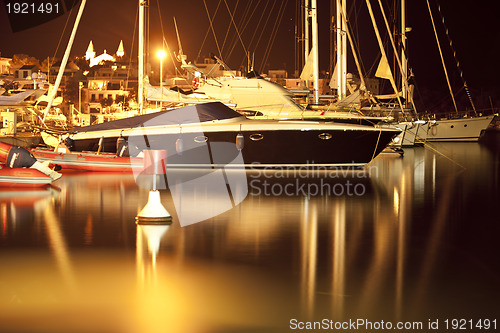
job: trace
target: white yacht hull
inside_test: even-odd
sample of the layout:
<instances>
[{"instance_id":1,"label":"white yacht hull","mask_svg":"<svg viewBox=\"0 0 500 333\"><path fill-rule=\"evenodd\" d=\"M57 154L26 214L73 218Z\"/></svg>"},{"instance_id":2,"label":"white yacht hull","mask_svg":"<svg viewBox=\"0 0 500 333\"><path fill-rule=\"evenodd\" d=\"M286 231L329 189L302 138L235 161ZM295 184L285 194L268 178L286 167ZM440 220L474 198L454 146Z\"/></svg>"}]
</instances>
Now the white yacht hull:
<instances>
[{"instance_id":1,"label":"white yacht hull","mask_svg":"<svg viewBox=\"0 0 500 333\"><path fill-rule=\"evenodd\" d=\"M447 119L432 121L428 122L426 131L425 140L429 142L446 141L478 141L481 134L488 126L494 117L496 115L489 115L487 116L473 117L454 119Z\"/></svg>"}]
</instances>

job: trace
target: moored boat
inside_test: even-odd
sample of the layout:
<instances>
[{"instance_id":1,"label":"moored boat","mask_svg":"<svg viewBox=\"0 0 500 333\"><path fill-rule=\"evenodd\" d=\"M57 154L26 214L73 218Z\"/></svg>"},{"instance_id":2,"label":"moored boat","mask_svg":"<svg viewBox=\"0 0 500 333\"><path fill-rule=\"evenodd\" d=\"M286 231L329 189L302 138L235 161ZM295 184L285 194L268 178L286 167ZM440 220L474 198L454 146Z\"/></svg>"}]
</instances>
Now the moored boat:
<instances>
[{"instance_id":1,"label":"moored boat","mask_svg":"<svg viewBox=\"0 0 500 333\"><path fill-rule=\"evenodd\" d=\"M0 165L0 187L31 188L44 186L52 183L51 177L35 169L29 168L11 168L4 166Z\"/></svg>"},{"instance_id":2,"label":"moored boat","mask_svg":"<svg viewBox=\"0 0 500 333\"><path fill-rule=\"evenodd\" d=\"M66 143L72 153L89 152L98 152L117 154L117 143L119 139L127 142L130 156L137 156L145 149L162 149L168 152L167 164L171 167L268 167L288 165L298 166L319 165L342 167L361 167L377 156L401 130L328 122L260 120L250 120L219 102L187 106L174 110L154 113L75 129L67 137Z\"/></svg>"},{"instance_id":3,"label":"moored boat","mask_svg":"<svg viewBox=\"0 0 500 333\"><path fill-rule=\"evenodd\" d=\"M449 119L443 119L428 121L428 128L427 128L425 140L430 142L441 141L478 141L481 135L491 122L495 116L495 114L484 116L479 116Z\"/></svg>"}]
</instances>

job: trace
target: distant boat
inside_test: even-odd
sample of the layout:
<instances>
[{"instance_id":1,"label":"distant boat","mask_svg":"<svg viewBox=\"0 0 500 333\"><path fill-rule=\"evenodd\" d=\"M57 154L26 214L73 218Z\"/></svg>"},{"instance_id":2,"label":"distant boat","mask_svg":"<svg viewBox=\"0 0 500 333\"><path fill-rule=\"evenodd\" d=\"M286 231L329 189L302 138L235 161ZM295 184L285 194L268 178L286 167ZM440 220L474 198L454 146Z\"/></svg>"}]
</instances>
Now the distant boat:
<instances>
[{"instance_id":1,"label":"distant boat","mask_svg":"<svg viewBox=\"0 0 500 333\"><path fill-rule=\"evenodd\" d=\"M431 142L444 141L478 141L495 116L494 114L491 115L460 118L441 119L428 121L425 133L425 141Z\"/></svg>"}]
</instances>

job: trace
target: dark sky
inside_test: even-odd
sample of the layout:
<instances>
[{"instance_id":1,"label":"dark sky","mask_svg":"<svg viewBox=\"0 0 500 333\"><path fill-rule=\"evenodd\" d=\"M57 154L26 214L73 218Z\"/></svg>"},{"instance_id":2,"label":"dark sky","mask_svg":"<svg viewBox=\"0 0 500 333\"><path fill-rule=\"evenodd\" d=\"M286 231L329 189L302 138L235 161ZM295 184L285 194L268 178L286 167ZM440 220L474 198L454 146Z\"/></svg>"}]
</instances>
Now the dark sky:
<instances>
[{"instance_id":1,"label":"dark sky","mask_svg":"<svg viewBox=\"0 0 500 333\"><path fill-rule=\"evenodd\" d=\"M161 45L161 27L157 8L161 8L161 19L166 40L173 51L178 51L172 17L176 18L183 45L184 51L192 62L199 55L219 54L213 33L210 28L206 7L212 16L217 12L214 20L214 28L223 60L234 70L246 64L242 44L236 34L226 2L217 0L184 0L178 1L150 0L151 51L154 55ZM500 68L499 63L500 37L496 34L500 0L439 0L459 60L466 79L473 88L495 85ZM255 52L255 65L257 70L286 68L291 71L296 67L296 38L294 33L298 0L226 0L247 51ZM108 53L114 53L123 39L126 54L130 54L136 27L137 0L88 0L71 55L83 55L91 39L98 54L106 49ZM446 87L438 53L427 8L426 0L407 0L407 24L414 29L408 36L409 62L416 76L417 83L432 87ZM0 53L7 58L17 53L24 53L42 59L55 54L61 35L62 41L56 56L61 57L66 46L78 6L74 10L63 35L67 14L35 28L13 33L6 19L7 15L3 3L0 7ZM359 51L365 70L373 74L380 54L364 0L348 0L351 25L356 27L352 34L359 43ZM329 71L329 20L331 0L317 0L320 16L320 68ZM439 17L436 10L435 15L449 72L454 84L462 84ZM382 0L386 10L392 9L392 0ZM386 37L382 19L378 16L379 28ZM371 0L375 13L379 12L378 1ZM151 57L152 66L157 66L157 57ZM430 0L433 10L437 9L435 0ZM168 70L172 69L170 60L164 65ZM354 63L350 61L350 70L355 71ZM137 53L136 47L133 52L135 57Z\"/></svg>"}]
</instances>

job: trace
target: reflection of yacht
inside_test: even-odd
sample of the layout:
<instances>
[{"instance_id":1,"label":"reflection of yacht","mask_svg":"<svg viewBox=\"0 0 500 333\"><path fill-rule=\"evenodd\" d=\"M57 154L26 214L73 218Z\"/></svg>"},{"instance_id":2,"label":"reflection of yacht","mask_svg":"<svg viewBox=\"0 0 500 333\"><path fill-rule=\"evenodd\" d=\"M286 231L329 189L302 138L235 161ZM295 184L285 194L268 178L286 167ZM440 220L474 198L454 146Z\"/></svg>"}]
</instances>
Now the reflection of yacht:
<instances>
[{"instance_id":1,"label":"reflection of yacht","mask_svg":"<svg viewBox=\"0 0 500 333\"><path fill-rule=\"evenodd\" d=\"M226 165L231 161L237 165L259 165L263 166L290 165L302 165L361 166L369 162L385 148L395 135L399 134L399 130L378 128L367 126L319 122L260 120L250 120L221 103L216 102L189 106L170 111L159 112L76 129L67 136L71 151L84 151L117 152L117 141L120 137L128 141L131 155L134 155L134 145L144 144L136 152L151 147L168 150L168 166L203 166ZM234 160L241 153L242 160Z\"/></svg>"}]
</instances>

